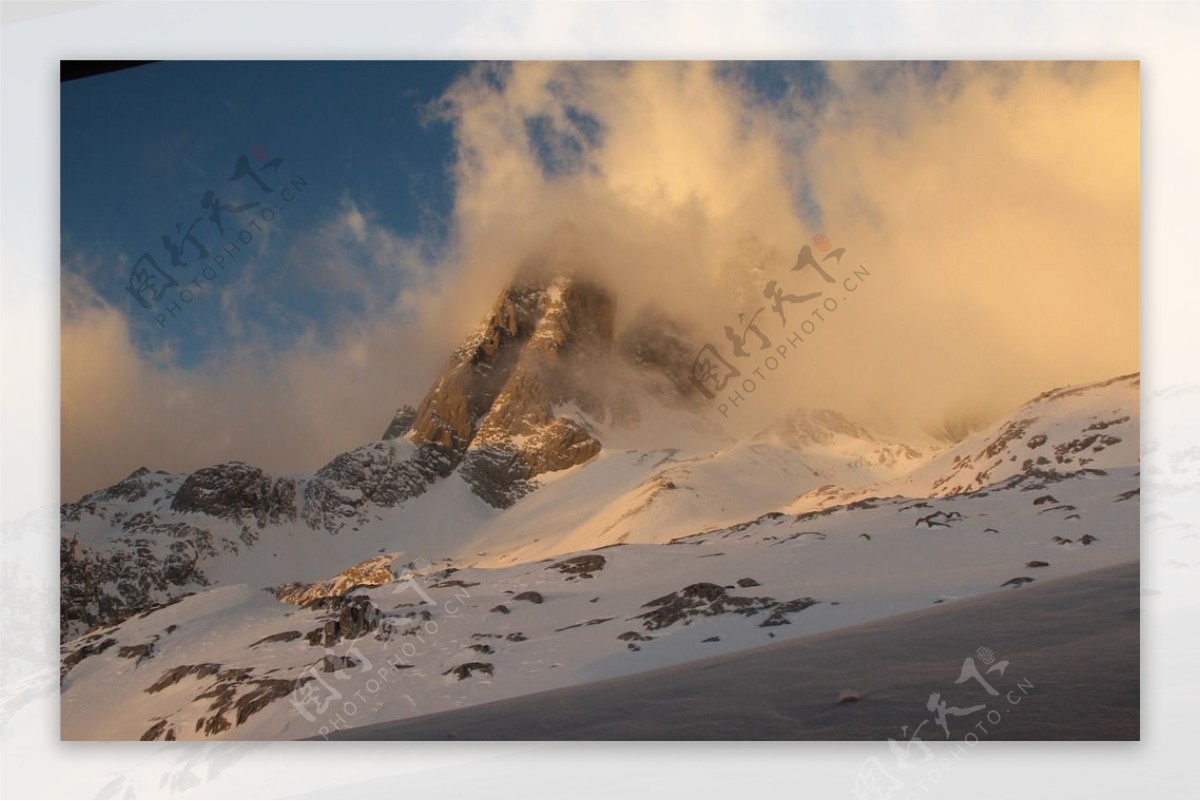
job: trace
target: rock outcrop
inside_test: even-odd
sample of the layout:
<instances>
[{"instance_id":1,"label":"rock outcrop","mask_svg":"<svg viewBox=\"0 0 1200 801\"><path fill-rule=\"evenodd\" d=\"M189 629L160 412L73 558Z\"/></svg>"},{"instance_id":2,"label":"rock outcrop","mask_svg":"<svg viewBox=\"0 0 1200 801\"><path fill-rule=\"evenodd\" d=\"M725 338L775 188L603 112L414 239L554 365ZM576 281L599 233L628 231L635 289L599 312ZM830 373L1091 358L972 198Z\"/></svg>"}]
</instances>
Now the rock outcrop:
<instances>
[{"instance_id":1,"label":"rock outcrop","mask_svg":"<svg viewBox=\"0 0 1200 801\"><path fill-rule=\"evenodd\" d=\"M380 439L385 440L394 439L403 435L409 431L417 415L416 409L408 405L403 405L397 410L392 420Z\"/></svg>"},{"instance_id":2,"label":"rock outcrop","mask_svg":"<svg viewBox=\"0 0 1200 801\"><path fill-rule=\"evenodd\" d=\"M506 287L482 323L455 352L418 409L410 437L415 444L439 448L461 461L461 474L479 497L496 507L507 507L531 490L534 476L579 465L600 452L600 442L576 421L555 414L555 406L568 403L603 415L603 401L588 388L587 369L610 354L613 336L613 303L606 293L594 285L558 277L548 281L529 279Z\"/></svg>"},{"instance_id":3,"label":"rock outcrop","mask_svg":"<svg viewBox=\"0 0 1200 801\"><path fill-rule=\"evenodd\" d=\"M290 478L274 479L260 469L241 462L232 462L198 470L188 476L173 497L170 509L184 513L199 513L245 525L253 521L260 529L268 524L294 521L297 515L296 502L296 482Z\"/></svg>"}]
</instances>

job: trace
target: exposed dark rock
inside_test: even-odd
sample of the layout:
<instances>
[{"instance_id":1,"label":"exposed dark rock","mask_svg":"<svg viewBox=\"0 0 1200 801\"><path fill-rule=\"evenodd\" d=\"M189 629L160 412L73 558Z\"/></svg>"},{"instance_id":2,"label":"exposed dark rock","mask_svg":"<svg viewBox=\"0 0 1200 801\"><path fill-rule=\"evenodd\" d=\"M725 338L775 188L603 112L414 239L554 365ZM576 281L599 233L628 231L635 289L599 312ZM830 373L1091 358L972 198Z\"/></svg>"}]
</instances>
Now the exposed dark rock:
<instances>
[{"instance_id":1,"label":"exposed dark rock","mask_svg":"<svg viewBox=\"0 0 1200 801\"><path fill-rule=\"evenodd\" d=\"M359 663L351 657L334 654L327 654L323 657L321 671L328 673L334 673L341 670L356 667Z\"/></svg>"},{"instance_id":2,"label":"exposed dark rock","mask_svg":"<svg viewBox=\"0 0 1200 801\"><path fill-rule=\"evenodd\" d=\"M1025 584L1035 581L1035 579L1031 577L1019 576L1021 577L1015 577L1005 582L1000 586L1004 587L1009 586L1015 587L1019 587Z\"/></svg>"},{"instance_id":3,"label":"exposed dark rock","mask_svg":"<svg viewBox=\"0 0 1200 801\"><path fill-rule=\"evenodd\" d=\"M371 504L389 509L422 494L431 483L450 474L457 464L457 457L433 446L422 447L410 455L397 449L394 442L376 442L339 455L319 470L304 487L303 518L311 527L337 533L349 523L366 523L366 511Z\"/></svg>"},{"instance_id":4,"label":"exposed dark rock","mask_svg":"<svg viewBox=\"0 0 1200 801\"><path fill-rule=\"evenodd\" d=\"M533 591L525 591L518 594L513 597L513 601L527 601L534 604L540 604L544 603L544 597L539 592Z\"/></svg>"},{"instance_id":5,"label":"exposed dark rock","mask_svg":"<svg viewBox=\"0 0 1200 801\"><path fill-rule=\"evenodd\" d=\"M250 647L253 648L263 644L279 642L290 642L299 639L303 636L299 631L292 630L266 636L252 643Z\"/></svg>"},{"instance_id":6,"label":"exposed dark rock","mask_svg":"<svg viewBox=\"0 0 1200 801\"><path fill-rule=\"evenodd\" d=\"M343 639L353 640L379 628L385 616L370 600L367 595L323 597L305 604L304 608L318 610L326 610L332 614L321 629L316 630L321 635L311 632L306 636L310 643L331 647Z\"/></svg>"},{"instance_id":7,"label":"exposed dark rock","mask_svg":"<svg viewBox=\"0 0 1200 801\"><path fill-rule=\"evenodd\" d=\"M155 641L131 646L122 646L117 653L119 657L130 659L136 659L138 664L147 659L151 658L153 654L155 646Z\"/></svg>"},{"instance_id":8,"label":"exposed dark rock","mask_svg":"<svg viewBox=\"0 0 1200 801\"><path fill-rule=\"evenodd\" d=\"M509 608L503 604L499 604L488 611L495 613L508 614L510 613Z\"/></svg>"},{"instance_id":9,"label":"exposed dark rock","mask_svg":"<svg viewBox=\"0 0 1200 801\"><path fill-rule=\"evenodd\" d=\"M553 564L545 569L550 570L558 570L562 573L568 575L568 581L575 578L586 579L592 578L594 573L601 571L606 566L606 558L598 554L586 554L567 559Z\"/></svg>"},{"instance_id":10,"label":"exposed dark rock","mask_svg":"<svg viewBox=\"0 0 1200 801\"><path fill-rule=\"evenodd\" d=\"M584 622L572 624L561 628L555 629L555 632L560 632L581 627L597 625L613 620L614 618L609 617L607 618L596 618Z\"/></svg>"},{"instance_id":11,"label":"exposed dark rock","mask_svg":"<svg viewBox=\"0 0 1200 801\"><path fill-rule=\"evenodd\" d=\"M686 586L681 590L652 600L643 607L655 607L650 611L631 618L641 620L646 630L658 630L678 623L689 624L693 618L729 614L739 614L749 616L780 605L774 599L731 596L720 585L703 582Z\"/></svg>"},{"instance_id":12,"label":"exposed dark rock","mask_svg":"<svg viewBox=\"0 0 1200 801\"><path fill-rule=\"evenodd\" d=\"M493 665L489 663L477 662L469 662L454 667L444 672L443 675L453 675L457 680L461 681L470 677L473 673L477 672L485 674L489 676L493 676Z\"/></svg>"},{"instance_id":13,"label":"exposed dark rock","mask_svg":"<svg viewBox=\"0 0 1200 801\"><path fill-rule=\"evenodd\" d=\"M172 602L190 594L177 592L183 587L206 586L209 582L199 566L200 559L217 553L210 533L184 523L166 524L154 523L152 514L146 513L125 522L125 535L115 539L109 551L97 551L85 546L66 531L60 541L60 637L65 640L99 626L116 624L136 613L147 611L164 600Z\"/></svg>"},{"instance_id":14,"label":"exposed dark rock","mask_svg":"<svg viewBox=\"0 0 1200 801\"><path fill-rule=\"evenodd\" d=\"M140 738L141 741L152 741L157 740L162 737L167 728L169 722L165 719L161 719L151 726ZM163 739L175 740L172 728L169 733L169 736Z\"/></svg>"},{"instance_id":15,"label":"exposed dark rock","mask_svg":"<svg viewBox=\"0 0 1200 801\"><path fill-rule=\"evenodd\" d=\"M68 672L86 658L92 655L103 653L118 642L113 638L106 638L98 644L85 644L73 652L62 658L60 668L60 678L66 676Z\"/></svg>"},{"instance_id":16,"label":"exposed dark rock","mask_svg":"<svg viewBox=\"0 0 1200 801\"><path fill-rule=\"evenodd\" d=\"M749 577L738 579L736 583L738 587L745 588L761 586L758 581Z\"/></svg>"},{"instance_id":17,"label":"exposed dark rock","mask_svg":"<svg viewBox=\"0 0 1200 801\"><path fill-rule=\"evenodd\" d=\"M417 411L412 406L404 405L398 409L389 425L381 437L382 440L388 440L399 437L408 432L417 416Z\"/></svg>"},{"instance_id":18,"label":"exposed dark rock","mask_svg":"<svg viewBox=\"0 0 1200 801\"><path fill-rule=\"evenodd\" d=\"M254 522L260 529L269 523L294 522L297 517L295 480L288 478L274 479L260 469L241 462L231 462L195 471L186 478L173 498L170 509L174 512L203 514L241 524Z\"/></svg>"},{"instance_id":19,"label":"exposed dark rock","mask_svg":"<svg viewBox=\"0 0 1200 801\"><path fill-rule=\"evenodd\" d=\"M924 517L918 518L914 525L918 526L924 523L928 528L939 527L950 527L950 523L963 519L961 512L953 511L948 513L943 511L936 511Z\"/></svg>"},{"instance_id":20,"label":"exposed dark rock","mask_svg":"<svg viewBox=\"0 0 1200 801\"><path fill-rule=\"evenodd\" d=\"M220 672L221 665L217 663L202 663L190 665L181 665L166 672L144 691L151 694L159 692L178 683L188 676L194 676L201 679L211 675L215 675Z\"/></svg>"},{"instance_id":21,"label":"exposed dark rock","mask_svg":"<svg viewBox=\"0 0 1200 801\"><path fill-rule=\"evenodd\" d=\"M781 625L788 625L792 622L786 616L798 612L820 603L820 602L810 597L804 597L778 604L772 611L766 620L760 623L760 627L769 627Z\"/></svg>"},{"instance_id":22,"label":"exposed dark rock","mask_svg":"<svg viewBox=\"0 0 1200 801\"><path fill-rule=\"evenodd\" d=\"M1049 563L1044 561L1036 560L1032 560L1025 563L1026 568L1037 568L1048 567Z\"/></svg>"},{"instance_id":23,"label":"exposed dark rock","mask_svg":"<svg viewBox=\"0 0 1200 801\"><path fill-rule=\"evenodd\" d=\"M450 580L447 580L431 585L430 589L437 589L458 587L467 588L474 586L478 586L479 582L466 582L461 580L454 579Z\"/></svg>"}]
</instances>

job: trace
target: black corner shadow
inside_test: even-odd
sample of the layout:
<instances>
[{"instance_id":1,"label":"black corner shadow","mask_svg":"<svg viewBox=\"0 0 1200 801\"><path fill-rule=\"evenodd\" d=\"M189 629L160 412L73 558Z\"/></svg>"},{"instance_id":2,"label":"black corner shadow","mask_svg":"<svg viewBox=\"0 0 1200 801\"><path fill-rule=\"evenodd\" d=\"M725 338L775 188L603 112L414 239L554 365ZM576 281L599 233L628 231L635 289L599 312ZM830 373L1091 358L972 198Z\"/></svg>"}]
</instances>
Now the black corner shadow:
<instances>
[{"instance_id":1,"label":"black corner shadow","mask_svg":"<svg viewBox=\"0 0 1200 801\"><path fill-rule=\"evenodd\" d=\"M60 82L67 82L146 65L156 63L155 61L96 61L74 60L60 60Z\"/></svg>"}]
</instances>

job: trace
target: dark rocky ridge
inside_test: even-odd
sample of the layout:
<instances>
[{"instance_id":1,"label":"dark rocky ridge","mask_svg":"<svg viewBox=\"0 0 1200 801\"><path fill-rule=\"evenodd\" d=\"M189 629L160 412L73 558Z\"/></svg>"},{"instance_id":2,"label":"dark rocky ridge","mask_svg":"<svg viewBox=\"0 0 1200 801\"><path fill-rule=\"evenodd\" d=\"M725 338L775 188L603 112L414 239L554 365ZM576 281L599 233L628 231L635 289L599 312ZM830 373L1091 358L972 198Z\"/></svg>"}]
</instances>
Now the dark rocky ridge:
<instances>
[{"instance_id":1,"label":"dark rocky ridge","mask_svg":"<svg viewBox=\"0 0 1200 801\"><path fill-rule=\"evenodd\" d=\"M296 519L296 482L290 478L274 479L260 469L241 462L232 462L198 470L189 475L175 493L170 507L173 511L186 513L197 512L243 524L252 520L260 528L270 523L290 522Z\"/></svg>"}]
</instances>

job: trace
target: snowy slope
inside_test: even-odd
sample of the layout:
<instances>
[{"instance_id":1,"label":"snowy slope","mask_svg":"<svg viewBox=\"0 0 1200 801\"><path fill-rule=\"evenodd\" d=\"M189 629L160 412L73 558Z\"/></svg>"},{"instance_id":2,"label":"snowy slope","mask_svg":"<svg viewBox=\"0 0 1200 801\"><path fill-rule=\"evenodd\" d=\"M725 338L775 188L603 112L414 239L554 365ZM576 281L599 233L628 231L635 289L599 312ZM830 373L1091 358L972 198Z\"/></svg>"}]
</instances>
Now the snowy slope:
<instances>
[{"instance_id":1,"label":"snowy slope","mask_svg":"<svg viewBox=\"0 0 1200 801\"><path fill-rule=\"evenodd\" d=\"M440 711L643 671L852 625L991 592L1020 592L1023 585L1137 559L1138 515L1137 382L1134 377L1043 395L1007 421L924 463L905 476L903 462L875 457L881 445L863 439L797 443L772 435L698 456L679 452L609 452L545 479L541 488L503 511L481 504L454 475L353 535L391 560L386 573L335 580L303 606L281 602L259 581L210 589L64 644L63 729L64 738L291 738ZM363 552L308 580L326 579L374 554ZM781 509L811 489L821 508ZM1097 431L1120 441L1088 440Z\"/></svg>"},{"instance_id":2,"label":"snowy slope","mask_svg":"<svg viewBox=\"0 0 1200 801\"><path fill-rule=\"evenodd\" d=\"M1080 470L1100 470L1137 464L1139 459L1139 414L1140 373L1087 385L1049 391L1028 402L1007 419L971 437L914 472L900 485L910 494L947 495L972 491L1018 474L1039 471L1059 473Z\"/></svg>"},{"instance_id":3,"label":"snowy slope","mask_svg":"<svg viewBox=\"0 0 1200 801\"><path fill-rule=\"evenodd\" d=\"M456 711L330 732L329 740L876 740L887 734L903 734L924 720L923 738L943 739L926 706L931 688L939 688L973 711L946 719L947 731L955 740L987 728L988 740L1137 740L1139 735L1139 565L1131 563L1051 581L1017 593L997 593L960 603L913 612L870 623L626 677L544 692ZM1008 666L985 677L1003 700L992 698L980 684L950 685L967 655L975 655L983 632L985 645ZM894 770L914 788L928 775L919 758ZM847 688L855 688L858 702L837 703ZM856 788L869 798L869 772Z\"/></svg>"},{"instance_id":4,"label":"snowy slope","mask_svg":"<svg viewBox=\"0 0 1200 801\"><path fill-rule=\"evenodd\" d=\"M179 475L140 469L119 483L61 507L62 729L64 738L298 738L336 727L392 720L667 666L863 622L1135 559L1138 552L1138 376L1047 392L988 430L940 452L885 440L833 410L802 410L746 441L734 441L707 417L690 375L696 350L682 326L649 313L617 335L614 300L603 287L533 266L521 270L451 356L417 408L401 407L379 440L336 456L313 474L278 476L237 461Z\"/></svg>"},{"instance_id":5,"label":"snowy slope","mask_svg":"<svg viewBox=\"0 0 1200 801\"><path fill-rule=\"evenodd\" d=\"M63 507L64 586L76 590L75 605L87 607L86 619L107 622L188 591L239 583L267 586L319 581L338 569L379 554L392 552L462 564L500 565L620 542L661 542L708 527L738 522L786 504L799 492L830 484L851 488L873 487L925 458L904 446L811 425L821 441L796 442L773 432L749 442L728 444L688 429L689 449L627 450L606 447L585 463L538 476L532 491L502 510L483 501L457 471L430 482L410 497L387 503L366 500L321 476L251 476L262 485L288 484L299 499L310 495L312 486L320 486L327 505L333 492L346 493L355 511L338 519L337 529L315 528L305 520L307 505L289 516L263 517L259 499L245 499L244 482L231 485L214 469L211 511L176 510L176 497L190 477L143 471L117 486ZM395 469L420 453L410 441L400 438L362 446L351 461L375 482L387 481ZM622 428L587 423L607 440L622 442ZM73 622L64 629L68 636L83 633L88 626ZM896 450L908 454L900 463L882 457ZM114 600L110 608L101 604L107 599L133 599L126 607Z\"/></svg>"}]
</instances>

